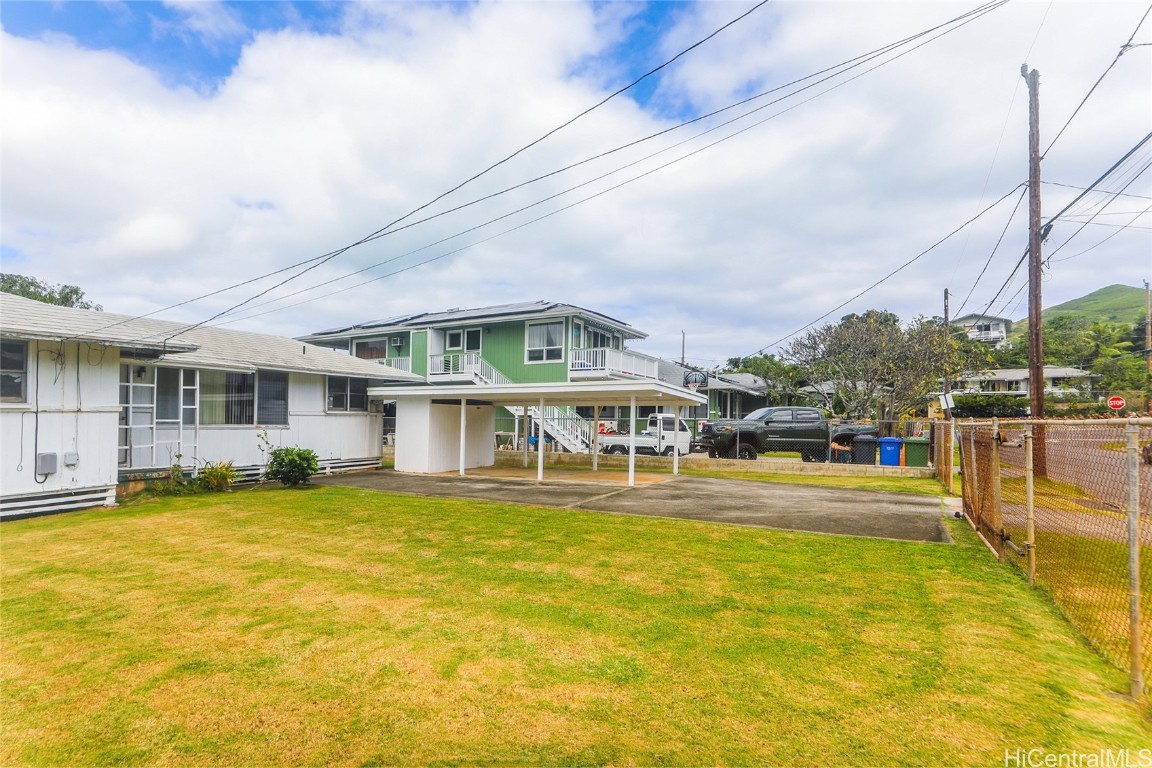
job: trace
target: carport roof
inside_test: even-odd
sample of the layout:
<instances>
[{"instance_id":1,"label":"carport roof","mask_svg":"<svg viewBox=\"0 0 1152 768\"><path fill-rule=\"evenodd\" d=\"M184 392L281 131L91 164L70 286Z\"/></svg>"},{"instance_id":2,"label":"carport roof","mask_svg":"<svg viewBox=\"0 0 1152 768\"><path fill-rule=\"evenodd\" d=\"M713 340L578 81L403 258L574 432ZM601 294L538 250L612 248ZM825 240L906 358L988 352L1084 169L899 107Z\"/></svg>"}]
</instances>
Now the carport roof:
<instances>
[{"instance_id":1,"label":"carport roof","mask_svg":"<svg viewBox=\"0 0 1152 768\"><path fill-rule=\"evenodd\" d=\"M707 396L660 381L645 380L641 381L602 381L555 383L526 383L499 385L388 386L368 388L369 397L382 399L425 398L455 400L466 398L470 401L506 406L516 406L535 403L541 400L554 405L585 406L627 405L634 396L638 404L649 405L687 406L707 404Z\"/></svg>"}]
</instances>

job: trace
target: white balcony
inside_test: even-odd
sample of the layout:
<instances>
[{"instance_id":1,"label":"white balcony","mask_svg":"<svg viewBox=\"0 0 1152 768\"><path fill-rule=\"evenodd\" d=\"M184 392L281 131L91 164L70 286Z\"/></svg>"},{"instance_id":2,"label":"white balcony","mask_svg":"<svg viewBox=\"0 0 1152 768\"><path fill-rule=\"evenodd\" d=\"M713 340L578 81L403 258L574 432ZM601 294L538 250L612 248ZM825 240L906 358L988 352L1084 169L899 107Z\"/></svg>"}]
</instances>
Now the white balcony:
<instances>
[{"instance_id":1,"label":"white balcony","mask_svg":"<svg viewBox=\"0 0 1152 768\"><path fill-rule=\"evenodd\" d=\"M573 380L590 379L603 379L617 377L659 379L658 359L632 352L606 348L570 350L570 375Z\"/></svg>"},{"instance_id":2,"label":"white balcony","mask_svg":"<svg viewBox=\"0 0 1152 768\"><path fill-rule=\"evenodd\" d=\"M481 358L478 353L468 352L433 355L429 355L429 362L428 381L433 382L474 382L480 370Z\"/></svg>"},{"instance_id":3,"label":"white balcony","mask_svg":"<svg viewBox=\"0 0 1152 768\"><path fill-rule=\"evenodd\" d=\"M380 358L376 359L380 364L389 366L400 371L411 373L411 357L396 357L386 359Z\"/></svg>"}]
</instances>

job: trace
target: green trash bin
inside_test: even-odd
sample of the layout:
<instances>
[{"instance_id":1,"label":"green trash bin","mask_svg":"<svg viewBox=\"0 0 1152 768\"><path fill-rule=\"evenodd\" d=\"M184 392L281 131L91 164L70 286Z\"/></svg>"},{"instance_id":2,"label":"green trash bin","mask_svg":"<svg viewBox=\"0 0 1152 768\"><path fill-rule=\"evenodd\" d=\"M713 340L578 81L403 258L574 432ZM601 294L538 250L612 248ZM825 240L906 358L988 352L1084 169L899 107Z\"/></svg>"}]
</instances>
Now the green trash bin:
<instances>
[{"instance_id":1,"label":"green trash bin","mask_svg":"<svg viewBox=\"0 0 1152 768\"><path fill-rule=\"evenodd\" d=\"M930 442L929 438L923 437L912 437L904 439L905 453L905 466L926 467L929 465L929 448Z\"/></svg>"}]
</instances>

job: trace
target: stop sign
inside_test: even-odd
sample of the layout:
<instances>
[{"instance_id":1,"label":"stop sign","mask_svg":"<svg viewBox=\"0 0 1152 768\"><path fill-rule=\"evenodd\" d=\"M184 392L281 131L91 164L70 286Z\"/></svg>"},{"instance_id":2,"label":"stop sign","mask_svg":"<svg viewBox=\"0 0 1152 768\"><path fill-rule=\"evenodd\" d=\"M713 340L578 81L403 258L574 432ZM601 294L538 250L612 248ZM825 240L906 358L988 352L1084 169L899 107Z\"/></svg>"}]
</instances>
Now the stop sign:
<instances>
[{"instance_id":1,"label":"stop sign","mask_svg":"<svg viewBox=\"0 0 1152 768\"><path fill-rule=\"evenodd\" d=\"M1126 404L1126 402L1124 398L1120 396L1113 396L1108 399L1107 404L1110 409L1118 411L1124 408Z\"/></svg>"}]
</instances>

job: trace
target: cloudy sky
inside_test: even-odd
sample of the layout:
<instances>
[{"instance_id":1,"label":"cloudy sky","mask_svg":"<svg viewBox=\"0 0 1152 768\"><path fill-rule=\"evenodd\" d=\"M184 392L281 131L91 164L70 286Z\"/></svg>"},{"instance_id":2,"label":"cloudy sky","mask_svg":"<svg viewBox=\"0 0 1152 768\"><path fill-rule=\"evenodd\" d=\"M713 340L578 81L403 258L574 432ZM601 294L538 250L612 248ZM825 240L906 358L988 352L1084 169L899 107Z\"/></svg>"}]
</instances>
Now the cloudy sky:
<instances>
[{"instance_id":1,"label":"cloudy sky","mask_svg":"<svg viewBox=\"0 0 1152 768\"><path fill-rule=\"evenodd\" d=\"M1040 70L1041 145L1061 134L1044 158L1044 213L1060 210L1152 131L1152 24L1146 1L1014 0L960 24L947 22L980 7L972 3L772 0L639 84L404 221L405 229L379 231L534 141L752 8L756 2L213 3L183 2L5 2L0 5L0 228L3 270L81 286L110 312L141 314L187 302L158 316L194 323L250 300L218 320L233 328L292 335L411 312L541 299L574 303L619 318L651 334L640 350L678 358L683 329L690 361L706 366L767 347L822 316L885 307L904 318L941 313L944 288L953 292L952 309L1025 317L1024 270L1010 278L1026 243L1026 201L1010 219L1027 175L1027 93L1020 64ZM1056 304L1116 282L1137 286L1152 276L1152 145L1149 141L1100 185L1126 195L1087 194L1053 229L1046 247L1045 303ZM873 289L861 294L1005 195L1004 202ZM858 58L936 27L937 31L873 57ZM1070 123L1075 108L1112 62L1116 63ZM361 242L324 263L317 259Z\"/></svg>"}]
</instances>

